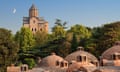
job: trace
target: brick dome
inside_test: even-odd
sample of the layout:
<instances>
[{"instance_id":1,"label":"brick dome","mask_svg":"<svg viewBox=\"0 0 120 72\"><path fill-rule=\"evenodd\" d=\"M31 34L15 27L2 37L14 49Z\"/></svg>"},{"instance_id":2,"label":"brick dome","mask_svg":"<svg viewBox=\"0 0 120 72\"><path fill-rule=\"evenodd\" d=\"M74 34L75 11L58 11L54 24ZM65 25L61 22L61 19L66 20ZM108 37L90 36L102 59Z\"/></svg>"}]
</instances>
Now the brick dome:
<instances>
[{"instance_id":1,"label":"brick dome","mask_svg":"<svg viewBox=\"0 0 120 72\"><path fill-rule=\"evenodd\" d=\"M112 60L112 55L115 54L120 53L120 41L116 41L118 42L115 42L114 46L113 46L105 51L104 53L103 51L102 58L103 59Z\"/></svg>"},{"instance_id":2,"label":"brick dome","mask_svg":"<svg viewBox=\"0 0 120 72\"><path fill-rule=\"evenodd\" d=\"M42 60L39 65L41 67L56 67L56 62L58 61L59 62L63 62L64 60L62 57L58 56L54 53L51 54L51 55L44 58Z\"/></svg>"},{"instance_id":3,"label":"brick dome","mask_svg":"<svg viewBox=\"0 0 120 72\"><path fill-rule=\"evenodd\" d=\"M80 56L87 56L87 60L90 62L98 62L97 58L93 55L92 54L87 52L82 49L84 48L79 47L78 50L72 53L67 56L66 55L65 61L66 59L69 63L70 62L74 60L77 61L77 57Z\"/></svg>"}]
</instances>

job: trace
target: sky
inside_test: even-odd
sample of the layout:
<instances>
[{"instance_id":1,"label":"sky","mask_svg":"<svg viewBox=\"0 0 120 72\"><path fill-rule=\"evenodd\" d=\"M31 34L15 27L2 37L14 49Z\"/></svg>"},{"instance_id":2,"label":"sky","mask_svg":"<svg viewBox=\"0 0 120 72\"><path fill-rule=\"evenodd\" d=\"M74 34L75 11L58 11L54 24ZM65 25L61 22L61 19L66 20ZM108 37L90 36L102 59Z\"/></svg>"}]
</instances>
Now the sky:
<instances>
[{"instance_id":1,"label":"sky","mask_svg":"<svg viewBox=\"0 0 120 72\"><path fill-rule=\"evenodd\" d=\"M69 28L74 25L77 24L81 24L85 26L92 27L90 28L94 27L101 26L105 24L113 22L120 21L120 0L0 0L0 28L5 28L10 30L15 34L16 31L20 30L23 24L23 17L28 17L28 11L32 4L33 4L37 7L39 11L39 15L40 17L44 17L45 20L49 22L49 32L51 29L55 24L54 24L56 19L60 19L64 22L65 20L67 23L67 27ZM15 8L16 10L16 12L14 14L13 11Z\"/></svg>"}]
</instances>

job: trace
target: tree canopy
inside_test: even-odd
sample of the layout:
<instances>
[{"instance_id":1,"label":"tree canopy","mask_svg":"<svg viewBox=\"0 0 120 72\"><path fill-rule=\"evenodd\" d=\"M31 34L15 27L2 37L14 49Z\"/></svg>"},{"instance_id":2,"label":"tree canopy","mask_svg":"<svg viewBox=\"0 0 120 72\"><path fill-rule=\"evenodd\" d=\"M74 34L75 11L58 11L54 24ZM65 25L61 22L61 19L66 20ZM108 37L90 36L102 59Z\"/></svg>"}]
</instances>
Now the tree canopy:
<instances>
[{"instance_id":1,"label":"tree canopy","mask_svg":"<svg viewBox=\"0 0 120 72\"><path fill-rule=\"evenodd\" d=\"M18 44L14 42L16 41L13 40L13 37L11 33L12 32L8 30L3 28L0 28L0 65L1 67L0 72L6 72L6 67L11 64L17 62L17 54L19 50Z\"/></svg>"}]
</instances>

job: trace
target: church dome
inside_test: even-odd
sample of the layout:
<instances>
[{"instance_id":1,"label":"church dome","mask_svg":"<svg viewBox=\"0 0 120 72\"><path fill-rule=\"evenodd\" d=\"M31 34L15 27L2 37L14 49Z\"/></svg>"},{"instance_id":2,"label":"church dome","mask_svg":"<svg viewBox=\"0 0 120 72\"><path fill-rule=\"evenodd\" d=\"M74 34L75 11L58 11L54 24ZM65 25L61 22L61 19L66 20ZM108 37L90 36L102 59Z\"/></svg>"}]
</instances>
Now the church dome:
<instances>
[{"instance_id":1,"label":"church dome","mask_svg":"<svg viewBox=\"0 0 120 72\"><path fill-rule=\"evenodd\" d=\"M78 47L78 50L68 55L65 59L66 60L69 62L74 61L72 60L77 61L77 57L80 56L86 56L87 57L87 61L90 62L98 62L97 58L93 55L85 51L84 51L82 47Z\"/></svg>"},{"instance_id":2,"label":"church dome","mask_svg":"<svg viewBox=\"0 0 120 72\"><path fill-rule=\"evenodd\" d=\"M103 59L112 60L112 56L113 54L117 54L120 53L120 41L116 41L118 42L115 42L114 46L113 46L105 51L104 53L103 51L102 58Z\"/></svg>"},{"instance_id":3,"label":"church dome","mask_svg":"<svg viewBox=\"0 0 120 72\"><path fill-rule=\"evenodd\" d=\"M51 55L44 58L42 60L39 65L41 67L56 67L57 66L56 63L59 62L63 62L64 60L62 57L58 56L54 53L51 54Z\"/></svg>"}]
</instances>

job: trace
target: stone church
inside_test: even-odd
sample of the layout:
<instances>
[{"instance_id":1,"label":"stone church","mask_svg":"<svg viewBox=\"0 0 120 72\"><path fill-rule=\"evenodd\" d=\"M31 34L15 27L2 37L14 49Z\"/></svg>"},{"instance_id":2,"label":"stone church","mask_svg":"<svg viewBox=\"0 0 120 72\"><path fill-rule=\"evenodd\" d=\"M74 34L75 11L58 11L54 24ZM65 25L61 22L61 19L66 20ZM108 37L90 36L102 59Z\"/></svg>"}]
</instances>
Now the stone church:
<instances>
[{"instance_id":1,"label":"stone church","mask_svg":"<svg viewBox=\"0 0 120 72\"><path fill-rule=\"evenodd\" d=\"M29 17L23 17L23 27L25 27L30 28L30 29L34 35L37 31L41 31L48 32L48 22L41 17L39 17L39 13L38 10L34 4L33 4L29 10Z\"/></svg>"}]
</instances>

